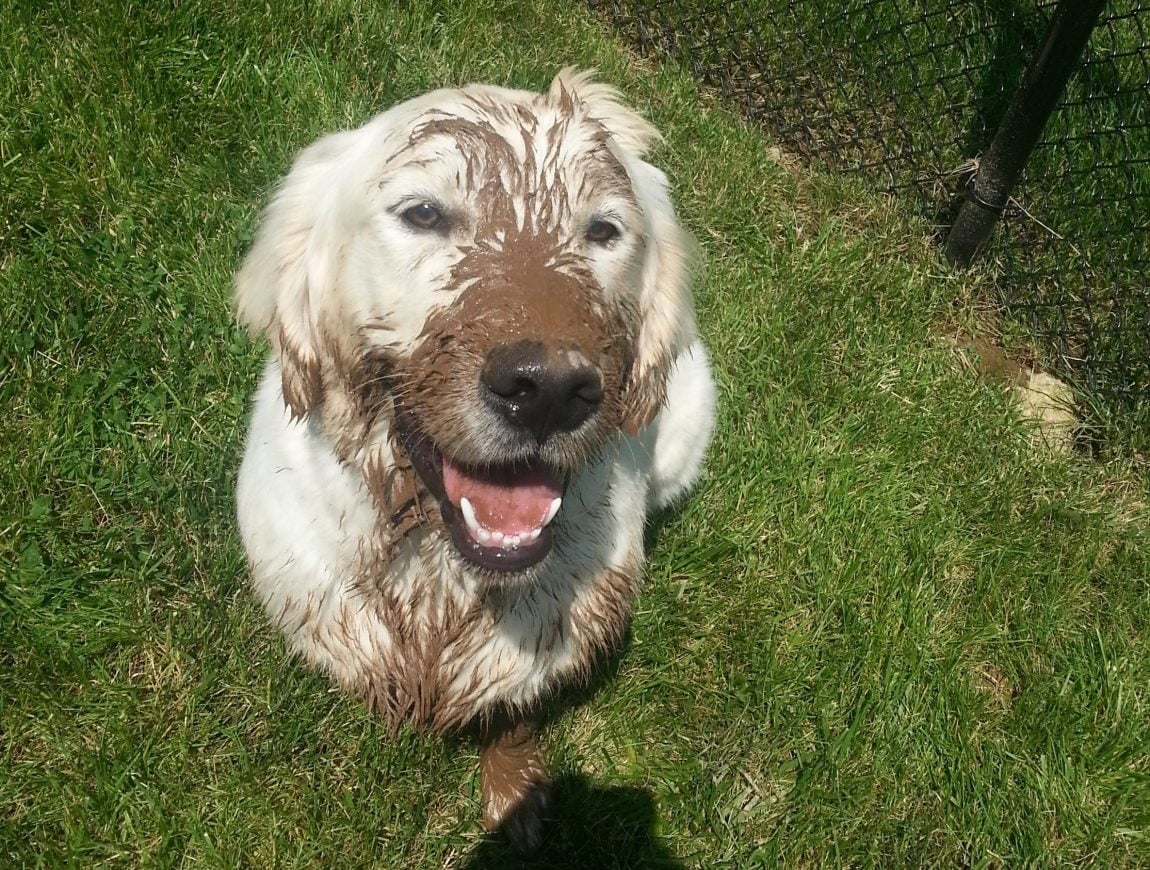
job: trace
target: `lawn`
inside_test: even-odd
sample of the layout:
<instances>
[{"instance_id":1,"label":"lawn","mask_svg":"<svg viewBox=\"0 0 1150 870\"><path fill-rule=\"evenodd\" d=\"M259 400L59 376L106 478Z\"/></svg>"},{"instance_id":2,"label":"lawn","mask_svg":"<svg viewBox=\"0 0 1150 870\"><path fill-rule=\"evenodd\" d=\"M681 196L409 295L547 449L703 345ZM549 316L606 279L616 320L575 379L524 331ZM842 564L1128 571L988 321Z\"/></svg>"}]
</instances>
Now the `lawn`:
<instances>
[{"instance_id":1,"label":"lawn","mask_svg":"<svg viewBox=\"0 0 1150 870\"><path fill-rule=\"evenodd\" d=\"M469 4L332 2L105 4L0 5L0 400L0 865L498 867L508 856L480 836L475 753L467 744L388 733L362 706L290 660L248 592L231 501L248 400L264 350L231 322L230 281L267 194L296 151L324 131L360 123L381 107L435 86L479 79L541 88L564 63L597 67L668 134L658 153L703 255L696 297L722 392L720 429L700 491L657 527L630 643L584 705L549 728L544 744L562 788L543 866L1145 866L1150 860L1150 555L1146 473L1134 463L1036 451L1006 392L961 365L946 338L981 279L952 277L915 217L846 178L804 171L673 67L636 59L601 21L581 7L556 1Z\"/></svg>"}]
</instances>

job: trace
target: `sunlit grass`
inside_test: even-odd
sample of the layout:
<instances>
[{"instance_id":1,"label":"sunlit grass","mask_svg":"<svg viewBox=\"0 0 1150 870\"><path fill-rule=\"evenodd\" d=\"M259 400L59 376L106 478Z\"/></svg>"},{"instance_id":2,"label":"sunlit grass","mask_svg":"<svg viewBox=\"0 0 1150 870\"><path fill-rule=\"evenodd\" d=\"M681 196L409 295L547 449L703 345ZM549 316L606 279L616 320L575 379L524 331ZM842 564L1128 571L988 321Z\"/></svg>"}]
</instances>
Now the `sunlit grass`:
<instances>
[{"instance_id":1,"label":"sunlit grass","mask_svg":"<svg viewBox=\"0 0 1150 870\"><path fill-rule=\"evenodd\" d=\"M719 434L701 490L657 531L630 644L612 676L582 708L554 723L544 742L563 786L546 866L1045 865L1075 862L1136 866L1150 860L1146 628L1149 611L1146 486L1124 469L1035 453L1004 392L976 381L935 331L963 288L941 268L919 225L854 182L782 166L762 138L701 98L685 74L632 59L594 17L567 4L221 4L121 4L0 13L9 64L0 80L0 567L0 857L11 866L118 865L473 867L499 865L507 856L479 838L473 750L404 733L394 742L362 707L292 661L248 594L231 501L249 394L263 351L231 324L228 285L263 200L296 151L322 132L363 121L380 107L438 85L481 79L539 88L565 63L598 67L668 134L658 155L703 253L697 299L723 394Z\"/></svg>"}]
</instances>

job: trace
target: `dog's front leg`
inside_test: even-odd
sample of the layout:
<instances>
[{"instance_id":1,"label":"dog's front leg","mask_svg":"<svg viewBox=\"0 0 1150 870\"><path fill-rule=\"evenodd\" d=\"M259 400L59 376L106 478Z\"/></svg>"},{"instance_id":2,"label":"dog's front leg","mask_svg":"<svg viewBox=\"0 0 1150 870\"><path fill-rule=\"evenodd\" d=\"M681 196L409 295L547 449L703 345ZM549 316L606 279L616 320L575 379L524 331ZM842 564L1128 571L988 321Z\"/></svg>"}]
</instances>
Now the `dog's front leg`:
<instances>
[{"instance_id":1,"label":"dog's front leg","mask_svg":"<svg viewBox=\"0 0 1150 870\"><path fill-rule=\"evenodd\" d=\"M526 855L536 852L542 843L542 834L546 813L550 800L551 782L535 741L534 723L519 720L493 724L483 731L480 753L480 764L483 805L483 827L489 832L501 832L516 851Z\"/></svg>"}]
</instances>

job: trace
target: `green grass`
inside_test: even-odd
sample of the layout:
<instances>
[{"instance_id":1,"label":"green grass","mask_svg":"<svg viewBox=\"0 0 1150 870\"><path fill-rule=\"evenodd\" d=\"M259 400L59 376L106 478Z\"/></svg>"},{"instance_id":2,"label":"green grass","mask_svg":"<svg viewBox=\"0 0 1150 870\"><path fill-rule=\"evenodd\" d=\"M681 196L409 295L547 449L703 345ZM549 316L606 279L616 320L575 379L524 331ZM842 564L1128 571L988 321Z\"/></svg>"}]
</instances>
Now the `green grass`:
<instances>
[{"instance_id":1,"label":"green grass","mask_svg":"<svg viewBox=\"0 0 1150 870\"><path fill-rule=\"evenodd\" d=\"M295 151L323 131L360 122L380 107L440 84L482 79L538 88L564 63L597 66L668 133L659 155L705 256L697 298L722 389L721 427L700 492L658 529L629 648L593 698L549 728L545 747L563 787L545 866L1144 865L1150 861L1150 712L1148 492L1136 469L1035 453L1005 394L964 370L937 331L973 287L948 275L915 220L846 179L797 171L772 158L768 143L700 95L683 72L634 60L592 15L556 1L517 4L237 3L131 4L0 7L6 65L0 79L0 863L7 865L492 867L507 857L479 836L474 751L466 745L403 734L395 741L361 706L291 661L248 593L231 502L248 398L263 353L230 322L229 283L262 202Z\"/></svg>"}]
</instances>

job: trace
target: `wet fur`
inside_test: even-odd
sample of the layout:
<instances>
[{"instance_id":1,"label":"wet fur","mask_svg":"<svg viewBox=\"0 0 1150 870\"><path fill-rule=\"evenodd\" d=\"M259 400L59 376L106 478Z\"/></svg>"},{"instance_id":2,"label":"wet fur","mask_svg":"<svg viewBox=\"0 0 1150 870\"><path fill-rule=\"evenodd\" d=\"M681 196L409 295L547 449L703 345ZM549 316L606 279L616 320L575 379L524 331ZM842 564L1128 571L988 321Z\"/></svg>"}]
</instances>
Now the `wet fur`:
<instances>
[{"instance_id":1,"label":"wet fur","mask_svg":"<svg viewBox=\"0 0 1150 870\"><path fill-rule=\"evenodd\" d=\"M498 772L530 757L530 782L541 779L527 721L555 691L585 675L596 659L616 646L625 630L642 569L644 517L687 492L698 474L713 424L714 390L707 357L696 337L687 279L688 244L674 217L663 174L642 159L657 134L589 75L564 70L544 95L480 86L435 92L387 111L361 128L323 138L300 156L269 208L236 283L240 318L269 338L274 349L260 384L238 487L239 520L256 591L294 649L396 724L443 732L477 723L486 728L484 770ZM493 344L525 333L595 348L608 397L592 423L547 443L545 458L570 476L551 554L536 568L505 578L462 560L442 528L437 505L414 472L396 435L396 409L411 408L432 435L468 461L504 461L525 448L476 401L474 373ZM435 240L412 234L397 224L391 204L406 188L452 201L458 221L452 236ZM610 208L628 231L614 247L593 250L581 244L580 228L598 208ZM489 828L508 814L512 777L489 786L484 775ZM538 842L539 813L518 820L520 846Z\"/></svg>"}]
</instances>

